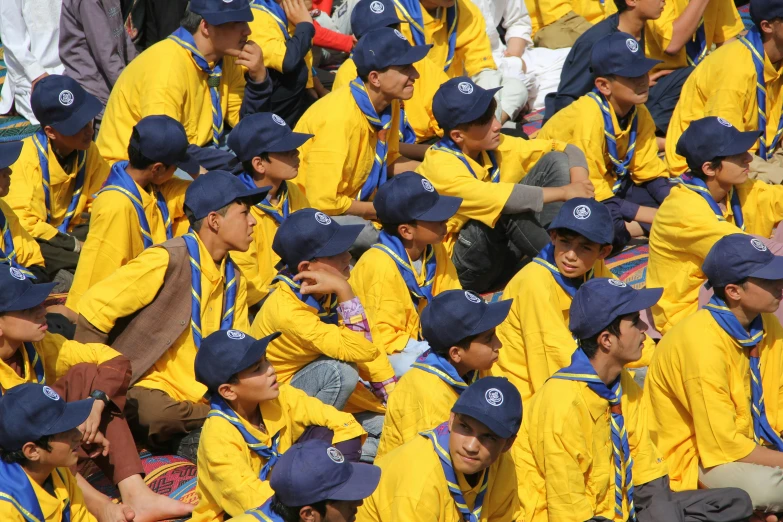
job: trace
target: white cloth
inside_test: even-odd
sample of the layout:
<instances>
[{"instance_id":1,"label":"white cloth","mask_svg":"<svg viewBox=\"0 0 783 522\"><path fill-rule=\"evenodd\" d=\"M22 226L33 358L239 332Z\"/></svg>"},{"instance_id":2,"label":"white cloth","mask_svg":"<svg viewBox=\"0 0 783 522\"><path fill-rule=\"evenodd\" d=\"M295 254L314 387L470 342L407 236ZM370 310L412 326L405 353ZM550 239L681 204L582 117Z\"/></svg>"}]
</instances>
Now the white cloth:
<instances>
[{"instance_id":1,"label":"white cloth","mask_svg":"<svg viewBox=\"0 0 783 522\"><path fill-rule=\"evenodd\" d=\"M62 74L64 68L60 62L58 45L61 4L61 0L0 0L0 35L5 51L4 57L7 67L7 74L0 96L0 114L7 114L15 104L17 112L34 124L38 123L33 114L30 105L30 96L32 81L44 74Z\"/></svg>"}]
</instances>

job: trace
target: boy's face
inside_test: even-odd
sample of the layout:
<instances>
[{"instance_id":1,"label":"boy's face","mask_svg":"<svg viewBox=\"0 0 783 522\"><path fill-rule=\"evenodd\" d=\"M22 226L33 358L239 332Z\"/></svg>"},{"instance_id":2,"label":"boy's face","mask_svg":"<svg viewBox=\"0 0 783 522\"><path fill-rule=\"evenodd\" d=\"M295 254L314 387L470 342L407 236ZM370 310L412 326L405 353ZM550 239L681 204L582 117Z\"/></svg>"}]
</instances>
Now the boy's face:
<instances>
[{"instance_id":1,"label":"boy's face","mask_svg":"<svg viewBox=\"0 0 783 522\"><path fill-rule=\"evenodd\" d=\"M28 443L23 449L28 458L37 456L37 463L42 467L70 467L75 465L78 460L78 456L77 451L81 444L82 434L78 427L65 432L54 435L50 439L49 446L50 450ZM30 453L26 449L31 449Z\"/></svg>"},{"instance_id":2,"label":"boy's face","mask_svg":"<svg viewBox=\"0 0 783 522\"><path fill-rule=\"evenodd\" d=\"M84 151L88 150L92 142L94 136L93 121L91 120L79 131L75 134L70 136L66 136L53 128L48 126L44 128L49 139L55 141L63 147L76 150Z\"/></svg>"},{"instance_id":3,"label":"boy's face","mask_svg":"<svg viewBox=\"0 0 783 522\"><path fill-rule=\"evenodd\" d=\"M749 166L753 156L748 152L743 153L726 157L722 162L721 167L715 171L715 178L718 183L722 185L729 185L734 186L739 185L747 181L749 173Z\"/></svg>"},{"instance_id":4,"label":"boy's face","mask_svg":"<svg viewBox=\"0 0 783 522\"><path fill-rule=\"evenodd\" d=\"M307 270L316 271L323 270L340 276L346 279L348 279L350 275L350 268L351 254L347 251L334 256L319 258L310 261Z\"/></svg>"},{"instance_id":5,"label":"boy's face","mask_svg":"<svg viewBox=\"0 0 783 522\"><path fill-rule=\"evenodd\" d=\"M447 232L447 221L437 222L416 221L418 222L414 225L410 226L411 239L415 242L422 245L429 245L438 244L442 242Z\"/></svg>"},{"instance_id":6,"label":"boy's face","mask_svg":"<svg viewBox=\"0 0 783 522\"><path fill-rule=\"evenodd\" d=\"M295 149L291 151L283 152L268 153L269 162L259 157L265 178L276 181L282 181L294 179L297 176L300 164L299 151Z\"/></svg>"},{"instance_id":7,"label":"boy's face","mask_svg":"<svg viewBox=\"0 0 783 522\"><path fill-rule=\"evenodd\" d=\"M601 92L604 96L611 97L619 103L625 105L637 105L646 103L649 93L649 75L645 74L635 78L616 76L612 79L600 77L596 80L596 84Z\"/></svg>"},{"instance_id":8,"label":"boy's face","mask_svg":"<svg viewBox=\"0 0 783 522\"><path fill-rule=\"evenodd\" d=\"M216 51L223 56L229 52L241 52L246 44L251 33L249 26L247 22L233 22L217 25L210 25L205 23L209 38Z\"/></svg>"},{"instance_id":9,"label":"boy's face","mask_svg":"<svg viewBox=\"0 0 783 522\"><path fill-rule=\"evenodd\" d=\"M249 206L245 203L235 202L229 208L225 216L219 216L219 227L217 231L218 236L228 245L229 249L243 252L247 251L253 239L252 234L256 221L250 212Z\"/></svg>"},{"instance_id":10,"label":"boy's face","mask_svg":"<svg viewBox=\"0 0 783 522\"><path fill-rule=\"evenodd\" d=\"M554 258L559 271L566 277L571 278L581 277L588 272L599 259L604 259L611 251L611 245L602 246L587 239L583 236L576 234L566 234L556 230L549 233L554 245Z\"/></svg>"},{"instance_id":11,"label":"boy's face","mask_svg":"<svg viewBox=\"0 0 783 522\"><path fill-rule=\"evenodd\" d=\"M153 170L152 184L156 185L160 185L170 180L174 175L177 169L176 165L166 166L159 162Z\"/></svg>"},{"instance_id":12,"label":"boy's face","mask_svg":"<svg viewBox=\"0 0 783 522\"><path fill-rule=\"evenodd\" d=\"M478 150L485 151L494 150L499 146L500 142L501 132L500 134L501 124L494 116L489 123L482 125L471 125L467 131L455 131L460 133L463 141L463 147L469 150L474 151Z\"/></svg>"},{"instance_id":13,"label":"boy's face","mask_svg":"<svg viewBox=\"0 0 783 522\"><path fill-rule=\"evenodd\" d=\"M613 354L614 358L624 366L640 359L642 355L642 347L646 337L645 332L649 326L641 320L639 312L622 317L620 324L620 336L616 338Z\"/></svg>"},{"instance_id":14,"label":"boy's face","mask_svg":"<svg viewBox=\"0 0 783 522\"><path fill-rule=\"evenodd\" d=\"M385 71L378 73L378 79L380 83L380 91L388 98L393 99L408 100L412 97L414 90L414 83L420 76L414 64L399 66L391 66Z\"/></svg>"},{"instance_id":15,"label":"boy's face","mask_svg":"<svg viewBox=\"0 0 783 522\"><path fill-rule=\"evenodd\" d=\"M472 475L480 472L488 468L499 458L501 454L509 449L513 443L513 439L504 439L499 437L482 423L468 416L452 413L449 422L450 433L449 446L452 463L455 470L465 475Z\"/></svg>"},{"instance_id":16,"label":"boy's face","mask_svg":"<svg viewBox=\"0 0 783 522\"><path fill-rule=\"evenodd\" d=\"M775 313L779 307L783 296L783 279L779 280L766 280L754 278L749 278L744 285L736 287L738 295L744 308L757 314L762 313Z\"/></svg>"},{"instance_id":17,"label":"boy's face","mask_svg":"<svg viewBox=\"0 0 783 522\"><path fill-rule=\"evenodd\" d=\"M473 370L484 371L489 370L498 359L498 352L503 345L496 334L496 329L494 328L476 336L471 342L467 349L456 347L457 352L456 357L452 356L453 359L459 359L457 362L464 366Z\"/></svg>"},{"instance_id":18,"label":"boy's face","mask_svg":"<svg viewBox=\"0 0 783 522\"><path fill-rule=\"evenodd\" d=\"M238 384L231 385L237 396L244 400L255 402L262 402L276 399L279 395L279 387L275 370L271 363L263 356L257 363L237 374Z\"/></svg>"},{"instance_id":19,"label":"boy's face","mask_svg":"<svg viewBox=\"0 0 783 522\"><path fill-rule=\"evenodd\" d=\"M326 513L323 522L353 522L356 520L356 516L359 507L363 504L363 500L357 501L335 501L327 502L326 507Z\"/></svg>"},{"instance_id":20,"label":"boy's face","mask_svg":"<svg viewBox=\"0 0 783 522\"><path fill-rule=\"evenodd\" d=\"M0 198L7 196L9 192L11 182L10 177L12 173L12 169L9 167L5 167L7 168L0 169Z\"/></svg>"},{"instance_id":21,"label":"boy's face","mask_svg":"<svg viewBox=\"0 0 783 522\"><path fill-rule=\"evenodd\" d=\"M660 18L665 5L665 0L631 0L627 5L634 7L641 20L654 20Z\"/></svg>"},{"instance_id":22,"label":"boy's face","mask_svg":"<svg viewBox=\"0 0 783 522\"><path fill-rule=\"evenodd\" d=\"M0 316L0 336L5 340L18 343L29 342L37 342L42 341L48 329L46 321L46 307L42 304L36 307L21 311L7 312Z\"/></svg>"}]
</instances>

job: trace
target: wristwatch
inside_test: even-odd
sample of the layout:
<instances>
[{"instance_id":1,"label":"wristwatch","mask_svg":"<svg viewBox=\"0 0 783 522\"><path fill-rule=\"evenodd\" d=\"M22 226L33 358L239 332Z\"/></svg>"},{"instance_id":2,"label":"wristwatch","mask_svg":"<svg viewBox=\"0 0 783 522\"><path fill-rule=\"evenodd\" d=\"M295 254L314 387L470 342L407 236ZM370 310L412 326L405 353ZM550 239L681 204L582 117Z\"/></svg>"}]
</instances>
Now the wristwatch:
<instances>
[{"instance_id":1,"label":"wristwatch","mask_svg":"<svg viewBox=\"0 0 783 522\"><path fill-rule=\"evenodd\" d=\"M90 395L90 397L96 400L102 401L104 404L108 406L111 401L110 400L106 393L100 390L94 390Z\"/></svg>"}]
</instances>

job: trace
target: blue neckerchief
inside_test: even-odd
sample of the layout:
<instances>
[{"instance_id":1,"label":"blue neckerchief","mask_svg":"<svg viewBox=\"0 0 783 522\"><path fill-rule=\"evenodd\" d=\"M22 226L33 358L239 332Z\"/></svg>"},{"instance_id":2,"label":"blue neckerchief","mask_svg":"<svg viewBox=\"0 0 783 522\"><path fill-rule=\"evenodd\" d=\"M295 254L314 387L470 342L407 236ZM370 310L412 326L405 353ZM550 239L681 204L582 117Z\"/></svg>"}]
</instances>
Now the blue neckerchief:
<instances>
[{"instance_id":1,"label":"blue neckerchief","mask_svg":"<svg viewBox=\"0 0 783 522\"><path fill-rule=\"evenodd\" d=\"M192 54L191 55L196 64L202 71L208 75L208 79L207 83L210 94L212 104L213 132L213 145L217 146L224 132L224 120L222 112L220 90L220 84L222 73L222 59L217 61L213 67L210 67L208 62L204 56L198 51L192 35L181 26L168 37Z\"/></svg>"},{"instance_id":2,"label":"blue neckerchief","mask_svg":"<svg viewBox=\"0 0 783 522\"><path fill-rule=\"evenodd\" d=\"M149 225L139 191L135 182L125 170L129 161L117 161L112 167L109 175L103 187L97 194L107 191L116 191L121 193L127 197L132 203L137 215L142 236L144 249L151 247L154 243ZM159 190L154 190L157 206L160 212L165 226L166 238L170 239L173 237L171 220L166 200Z\"/></svg>"},{"instance_id":3,"label":"blue neckerchief","mask_svg":"<svg viewBox=\"0 0 783 522\"><path fill-rule=\"evenodd\" d=\"M210 410L207 417L219 417L231 423L241 434L249 449L267 461L260 470L259 479L265 481L281 454L278 450L281 436L279 431L272 436L272 445L270 447L262 443L246 429L231 407L227 404L221 396L214 392L210 400Z\"/></svg>"},{"instance_id":4,"label":"blue neckerchief","mask_svg":"<svg viewBox=\"0 0 783 522\"><path fill-rule=\"evenodd\" d=\"M271 504L274 496L272 496L258 508L252 509L245 512L245 514L252 516L259 522L284 522L283 518L271 509Z\"/></svg>"},{"instance_id":5,"label":"blue neckerchief","mask_svg":"<svg viewBox=\"0 0 783 522\"><path fill-rule=\"evenodd\" d=\"M335 294L330 295L321 303L311 295L301 293L301 285L294 281L290 273L281 270L273 279L272 283L279 281L289 286L298 299L307 305L316 309L319 317L322 322L329 324L337 325L339 321L336 304L337 299Z\"/></svg>"},{"instance_id":6,"label":"blue neckerchief","mask_svg":"<svg viewBox=\"0 0 783 522\"><path fill-rule=\"evenodd\" d=\"M279 212L273 204L268 201L268 196L262 201L254 205L258 208L275 219L278 224L282 224L285 219L290 215L290 206L288 188L287 184L284 180L280 185L277 195L279 200L282 204ZM244 172L237 177L244 183L245 186L254 190L258 188L255 183L251 175Z\"/></svg>"},{"instance_id":7,"label":"blue neckerchief","mask_svg":"<svg viewBox=\"0 0 783 522\"><path fill-rule=\"evenodd\" d=\"M689 65L694 66L698 65L704 58L709 50L706 45L707 43L703 16L695 33L691 40L686 43L685 47L687 60Z\"/></svg>"},{"instance_id":8,"label":"blue neckerchief","mask_svg":"<svg viewBox=\"0 0 783 522\"><path fill-rule=\"evenodd\" d=\"M200 255L198 241L193 231L189 230L187 234L183 236L189 255L191 271L191 325L194 343L199 349L203 334L201 327L202 297ZM230 257L225 260L225 266L224 281L225 279L223 312L220 327L223 331L233 327L237 290L237 271Z\"/></svg>"},{"instance_id":9,"label":"blue neckerchief","mask_svg":"<svg viewBox=\"0 0 783 522\"><path fill-rule=\"evenodd\" d=\"M714 295L705 307L711 314L713 318L723 329L729 335L743 348L750 348L749 352L751 376L751 388L752 410L754 429L754 438L757 443L761 443L760 438L773 445L777 451L783 451L783 440L771 426L767 417L763 395L758 344L764 337L763 321L760 314L750 323L750 333L740 324L736 317L728 308L725 302Z\"/></svg>"},{"instance_id":10,"label":"blue neckerchief","mask_svg":"<svg viewBox=\"0 0 783 522\"><path fill-rule=\"evenodd\" d=\"M761 133L759 140L759 148L758 155L765 160L770 160L783 132L783 117L780 118L777 130L771 142L767 144L767 139L766 99L767 95L764 75L765 53L760 34L758 29L754 26L744 37L739 37L740 41L746 46L751 53L755 68L756 74L757 104L758 119L757 123L758 129Z\"/></svg>"},{"instance_id":11,"label":"blue neckerchief","mask_svg":"<svg viewBox=\"0 0 783 522\"><path fill-rule=\"evenodd\" d=\"M431 147L432 149L448 153L457 157L465 166L474 178L479 178L471 167L469 162L458 146L454 143L452 139L444 136L444 137ZM500 180L500 171L494 151L486 151L491 163L490 180L493 183L498 183Z\"/></svg>"},{"instance_id":12,"label":"blue neckerchief","mask_svg":"<svg viewBox=\"0 0 783 522\"><path fill-rule=\"evenodd\" d=\"M557 283L573 298L579 287L583 283L593 278L594 272L592 268L584 275L581 281L577 282L572 278L568 278L562 275L557 266L554 257L554 243L550 243L546 245L532 261L538 264L549 270Z\"/></svg>"},{"instance_id":13,"label":"blue neckerchief","mask_svg":"<svg viewBox=\"0 0 783 522\"><path fill-rule=\"evenodd\" d=\"M35 380L34 382L42 385L46 384L44 368L42 359L39 356L32 343L27 342L23 345L27 355L29 367L31 368L35 375ZM29 378L28 367L26 364L23 371L23 377L26 382ZM0 389L0 396L1 398L4 392L1 386Z\"/></svg>"},{"instance_id":14,"label":"blue neckerchief","mask_svg":"<svg viewBox=\"0 0 783 522\"><path fill-rule=\"evenodd\" d=\"M694 176L689 176L685 174L672 180L673 183L679 183L702 196L707 202L719 221L725 221L721 208L712 196L704 181ZM731 191L728 197L734 218L734 222L737 227L744 231L745 227L743 215L738 193L735 186Z\"/></svg>"},{"instance_id":15,"label":"blue neckerchief","mask_svg":"<svg viewBox=\"0 0 783 522\"><path fill-rule=\"evenodd\" d=\"M420 299L425 299L429 304L433 297L432 291L437 267L434 249L430 244L426 248L424 254L425 281L423 285L419 285L415 269L409 261L409 257L400 239L381 231L379 237L379 242L371 247L382 251L388 255L394 260L403 279L409 291L414 304L417 308Z\"/></svg>"},{"instance_id":16,"label":"blue neckerchief","mask_svg":"<svg viewBox=\"0 0 783 522\"><path fill-rule=\"evenodd\" d=\"M26 522L46 522L30 479L19 464L10 464L0 459L0 501L10 503L22 516ZM62 514L61 522L71 522L71 510L70 501L66 500ZM65 482L59 470L55 469L61 478Z\"/></svg>"},{"instance_id":17,"label":"blue neckerchief","mask_svg":"<svg viewBox=\"0 0 783 522\"><path fill-rule=\"evenodd\" d=\"M27 277L35 279L35 276L28 270L18 263L12 233L6 217L4 213L0 210L0 232L2 235L3 245L0 249L0 264L5 264L15 268L22 272Z\"/></svg>"},{"instance_id":18,"label":"blue neckerchief","mask_svg":"<svg viewBox=\"0 0 783 522\"><path fill-rule=\"evenodd\" d=\"M615 512L618 517L623 517L623 510L622 505L624 488L629 510L628 520L636 522L636 513L633 498L634 490L632 468L633 470L633 459L631 455L621 407L622 389L620 376L610 388L599 379L592 365L582 349L578 348L572 356L571 364L555 373L551 378L585 382L590 389L600 397L608 401L611 408L611 429L615 469ZM622 475L623 464L625 464L625 476Z\"/></svg>"},{"instance_id":19,"label":"blue neckerchief","mask_svg":"<svg viewBox=\"0 0 783 522\"><path fill-rule=\"evenodd\" d=\"M409 24L415 45L427 45L424 29L421 6L419 0L393 0L398 11L404 19ZM448 50L447 59L443 69L444 71L448 71L454 59L456 46L458 18L458 4L456 1L453 6L446 9L446 24L448 28Z\"/></svg>"},{"instance_id":20,"label":"blue neckerchief","mask_svg":"<svg viewBox=\"0 0 783 522\"><path fill-rule=\"evenodd\" d=\"M449 363L446 359L430 350L426 350L412 365L412 368L417 368L423 371L436 375L444 382L452 387L455 392L459 395L473 383L478 379L479 371L472 371L466 376L467 382L459 375L453 365Z\"/></svg>"},{"instance_id":21,"label":"blue neckerchief","mask_svg":"<svg viewBox=\"0 0 783 522\"><path fill-rule=\"evenodd\" d=\"M286 40L290 39L290 36L288 32L288 22L286 13L280 5L273 0L251 0L250 5L251 8L264 12L273 18L277 24Z\"/></svg>"},{"instance_id":22,"label":"blue neckerchief","mask_svg":"<svg viewBox=\"0 0 783 522\"><path fill-rule=\"evenodd\" d=\"M449 439L450 433L447 421L431 430L419 433L430 440L442 466L449 491L455 504L461 514L463 522L479 522L488 485L489 475L489 469L485 469L482 481L472 512L469 508L461 490L451 459L449 449Z\"/></svg>"},{"instance_id":23,"label":"blue neckerchief","mask_svg":"<svg viewBox=\"0 0 783 522\"><path fill-rule=\"evenodd\" d=\"M625 158L621 160L618 152L616 139L617 129L614 128L611 109L609 105L598 90L597 88L588 94L600 107L603 119L606 147L610 160L614 166L614 175L617 179L612 187L612 192L616 194L630 178L629 166L634 156L636 144L638 123L638 112L636 106L632 110L630 128L629 140Z\"/></svg>"},{"instance_id":24,"label":"blue neckerchief","mask_svg":"<svg viewBox=\"0 0 783 522\"><path fill-rule=\"evenodd\" d=\"M32 139L38 154L40 167L42 172L42 178L46 209L47 213L47 223L50 223L52 218L52 212L50 188L50 173L48 157L48 139L42 128L33 135ZM77 151L77 172L73 194L62 223L56 227L59 232L67 233L70 222L75 214L77 205L84 186L86 166L86 151Z\"/></svg>"},{"instance_id":25,"label":"blue neckerchief","mask_svg":"<svg viewBox=\"0 0 783 522\"><path fill-rule=\"evenodd\" d=\"M417 137L414 130L408 120L405 110L401 106L400 111L400 120L401 124L400 135L400 139L401 143L411 144L415 144L417 141Z\"/></svg>"},{"instance_id":26,"label":"blue neckerchief","mask_svg":"<svg viewBox=\"0 0 783 522\"><path fill-rule=\"evenodd\" d=\"M390 104L379 116L372 104L362 80L358 77L350 83L351 93L357 105L375 131L377 138L373 165L357 199L364 201L369 201L379 187L387 181L388 132L392 123L392 108Z\"/></svg>"}]
</instances>

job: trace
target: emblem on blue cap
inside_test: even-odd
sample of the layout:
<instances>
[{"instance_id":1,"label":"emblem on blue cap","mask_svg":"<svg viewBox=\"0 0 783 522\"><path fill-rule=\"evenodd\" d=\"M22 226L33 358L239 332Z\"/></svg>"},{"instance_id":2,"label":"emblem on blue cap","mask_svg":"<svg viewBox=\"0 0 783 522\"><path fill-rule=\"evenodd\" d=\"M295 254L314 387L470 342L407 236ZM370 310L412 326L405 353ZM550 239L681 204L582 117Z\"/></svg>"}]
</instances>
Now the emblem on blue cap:
<instances>
[{"instance_id":1,"label":"emblem on blue cap","mask_svg":"<svg viewBox=\"0 0 783 522\"><path fill-rule=\"evenodd\" d=\"M591 211L589 207L585 205L580 205L575 208L573 212L573 216L577 219L583 220L589 218L591 214Z\"/></svg>"},{"instance_id":2,"label":"emblem on blue cap","mask_svg":"<svg viewBox=\"0 0 783 522\"><path fill-rule=\"evenodd\" d=\"M370 4L370 9L373 13L378 14L384 13L385 7L382 2L378 1L375 1Z\"/></svg>"},{"instance_id":3,"label":"emblem on blue cap","mask_svg":"<svg viewBox=\"0 0 783 522\"><path fill-rule=\"evenodd\" d=\"M471 302L478 304L482 302L481 298L469 291L465 291L465 297Z\"/></svg>"},{"instance_id":4,"label":"emblem on blue cap","mask_svg":"<svg viewBox=\"0 0 783 522\"><path fill-rule=\"evenodd\" d=\"M502 404L504 399L503 395L501 391L495 388L489 388L485 393L485 398L486 402L492 406L498 407Z\"/></svg>"},{"instance_id":5,"label":"emblem on blue cap","mask_svg":"<svg viewBox=\"0 0 783 522\"><path fill-rule=\"evenodd\" d=\"M635 53L638 51L639 47L638 43L635 39L631 38L630 38L626 40L626 45L631 52Z\"/></svg>"},{"instance_id":6,"label":"emblem on blue cap","mask_svg":"<svg viewBox=\"0 0 783 522\"><path fill-rule=\"evenodd\" d=\"M227 4L232 2L234 0L223 0L224 3L228 3Z\"/></svg>"},{"instance_id":7,"label":"emblem on blue cap","mask_svg":"<svg viewBox=\"0 0 783 522\"><path fill-rule=\"evenodd\" d=\"M472 85L468 82L462 82L458 84L458 90L462 93L467 95L472 94L474 90L473 85Z\"/></svg>"},{"instance_id":8,"label":"emblem on blue cap","mask_svg":"<svg viewBox=\"0 0 783 522\"><path fill-rule=\"evenodd\" d=\"M227 333L227 337L234 340L239 340L244 339L246 335L242 332L237 330L228 330Z\"/></svg>"},{"instance_id":9,"label":"emblem on blue cap","mask_svg":"<svg viewBox=\"0 0 783 522\"><path fill-rule=\"evenodd\" d=\"M329 447L327 450L327 454L330 459L334 462L338 464L342 464L345 460L343 454L337 448L333 447Z\"/></svg>"},{"instance_id":10,"label":"emblem on blue cap","mask_svg":"<svg viewBox=\"0 0 783 522\"><path fill-rule=\"evenodd\" d=\"M405 40L407 41L405 37L399 30L395 29L394 30L395 35L397 35L399 39Z\"/></svg>"},{"instance_id":11,"label":"emblem on blue cap","mask_svg":"<svg viewBox=\"0 0 783 522\"><path fill-rule=\"evenodd\" d=\"M717 120L720 124L724 126L729 128L733 127L731 123L726 120L722 118L718 117Z\"/></svg>"},{"instance_id":12,"label":"emblem on blue cap","mask_svg":"<svg viewBox=\"0 0 783 522\"><path fill-rule=\"evenodd\" d=\"M60 92L58 99L60 103L64 106L70 106L74 101L74 97L72 92L68 90L64 90Z\"/></svg>"},{"instance_id":13,"label":"emblem on blue cap","mask_svg":"<svg viewBox=\"0 0 783 522\"><path fill-rule=\"evenodd\" d=\"M754 238L750 240L750 242L753 247L759 251L763 252L767 251L767 248L761 240Z\"/></svg>"},{"instance_id":14,"label":"emblem on blue cap","mask_svg":"<svg viewBox=\"0 0 783 522\"><path fill-rule=\"evenodd\" d=\"M616 287L625 287L628 285L622 281L615 279L608 279L608 283Z\"/></svg>"},{"instance_id":15,"label":"emblem on blue cap","mask_svg":"<svg viewBox=\"0 0 783 522\"><path fill-rule=\"evenodd\" d=\"M426 179L422 179L421 182L422 186L426 191L430 192L434 192L434 188L430 182Z\"/></svg>"},{"instance_id":16,"label":"emblem on blue cap","mask_svg":"<svg viewBox=\"0 0 783 522\"><path fill-rule=\"evenodd\" d=\"M50 399L54 401L56 401L60 400L60 395L51 388L47 386L44 386L42 390L45 396Z\"/></svg>"},{"instance_id":17,"label":"emblem on blue cap","mask_svg":"<svg viewBox=\"0 0 783 522\"><path fill-rule=\"evenodd\" d=\"M331 224L332 221L330 217L325 214L321 212L316 212L314 216L317 222L321 224L322 225L327 225Z\"/></svg>"},{"instance_id":18,"label":"emblem on blue cap","mask_svg":"<svg viewBox=\"0 0 783 522\"><path fill-rule=\"evenodd\" d=\"M9 270L10 274L15 278L19 280L25 280L25 275L18 269L12 266Z\"/></svg>"},{"instance_id":19,"label":"emblem on blue cap","mask_svg":"<svg viewBox=\"0 0 783 522\"><path fill-rule=\"evenodd\" d=\"M281 126L285 126L286 124L286 122L279 116L275 114L272 115L272 120L277 124Z\"/></svg>"}]
</instances>

